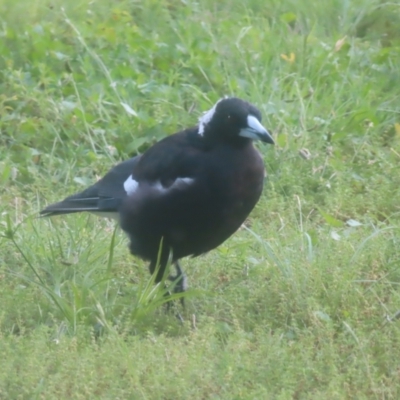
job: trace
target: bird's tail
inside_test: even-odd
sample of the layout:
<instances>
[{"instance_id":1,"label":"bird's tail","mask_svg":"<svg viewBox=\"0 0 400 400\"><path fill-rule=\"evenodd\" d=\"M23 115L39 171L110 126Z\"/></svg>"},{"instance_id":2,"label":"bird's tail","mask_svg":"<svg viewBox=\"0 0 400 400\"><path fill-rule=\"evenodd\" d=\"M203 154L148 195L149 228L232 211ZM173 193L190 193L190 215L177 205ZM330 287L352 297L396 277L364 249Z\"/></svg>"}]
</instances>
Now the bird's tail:
<instances>
[{"instance_id":1,"label":"bird's tail","mask_svg":"<svg viewBox=\"0 0 400 400\"><path fill-rule=\"evenodd\" d=\"M95 197L87 198L83 197L78 197L76 195L65 198L63 201L51 204L41 211L40 212L40 216L51 216L65 214L80 212L94 212L99 211L99 197Z\"/></svg>"}]
</instances>

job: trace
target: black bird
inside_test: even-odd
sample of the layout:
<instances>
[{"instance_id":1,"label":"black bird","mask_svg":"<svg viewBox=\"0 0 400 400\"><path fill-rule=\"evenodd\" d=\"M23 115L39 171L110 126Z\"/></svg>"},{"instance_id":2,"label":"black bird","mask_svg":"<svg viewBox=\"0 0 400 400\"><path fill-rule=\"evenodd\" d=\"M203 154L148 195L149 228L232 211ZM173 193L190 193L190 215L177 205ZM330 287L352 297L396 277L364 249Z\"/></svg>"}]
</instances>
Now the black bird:
<instances>
[{"instance_id":1,"label":"black bird","mask_svg":"<svg viewBox=\"0 0 400 400\"><path fill-rule=\"evenodd\" d=\"M68 197L61 202L50 205L40 212L42 216L49 216L86 211L108 217L115 217L130 239L130 252L150 262L150 273L155 273L161 241L163 242L156 282L161 282L170 255L177 271L176 282L175 291L185 291L186 279L178 261L184 256L196 256L214 249L232 235L241 225L259 200L264 182L264 165L260 154L253 146L253 139L274 144L272 137L262 125L260 111L253 105L238 98L223 98L199 119L198 125L165 138L150 148L143 154L121 163L114 167L98 182L81 192Z\"/></svg>"}]
</instances>

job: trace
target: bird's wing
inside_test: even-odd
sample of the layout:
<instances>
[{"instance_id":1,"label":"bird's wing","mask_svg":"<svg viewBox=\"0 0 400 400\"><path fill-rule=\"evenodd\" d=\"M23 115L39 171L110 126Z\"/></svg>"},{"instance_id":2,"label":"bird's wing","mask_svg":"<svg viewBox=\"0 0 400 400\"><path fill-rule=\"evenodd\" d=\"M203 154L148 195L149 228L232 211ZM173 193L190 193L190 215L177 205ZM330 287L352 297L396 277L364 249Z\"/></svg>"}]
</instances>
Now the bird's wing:
<instances>
[{"instance_id":1,"label":"bird's wing","mask_svg":"<svg viewBox=\"0 0 400 400\"><path fill-rule=\"evenodd\" d=\"M127 195L124 185L142 156L137 156L115 166L101 179L93 185L79 193L69 196L62 201L48 206L39 213L43 216L48 216L85 211L108 214L117 212L122 201Z\"/></svg>"},{"instance_id":2,"label":"bird's wing","mask_svg":"<svg viewBox=\"0 0 400 400\"><path fill-rule=\"evenodd\" d=\"M201 165L198 160L206 150L201 136L197 135L197 128L192 128L165 138L157 143L144 153L140 160L134 167L132 177L139 185L143 183L153 185L161 184L163 188L167 188L174 184L177 179L188 178L194 178L196 173Z\"/></svg>"},{"instance_id":3,"label":"bird's wing","mask_svg":"<svg viewBox=\"0 0 400 400\"><path fill-rule=\"evenodd\" d=\"M124 199L143 185L154 186L162 190L177 187L181 188L185 186L198 168L198 155L204 150L202 141L200 136L196 134L196 127L168 137L155 144L143 154L121 163L112 168L103 178L93 185L79 193L72 195L57 203L50 205L39 213L43 216L49 216L87 211L106 216L112 216L117 213Z\"/></svg>"}]
</instances>

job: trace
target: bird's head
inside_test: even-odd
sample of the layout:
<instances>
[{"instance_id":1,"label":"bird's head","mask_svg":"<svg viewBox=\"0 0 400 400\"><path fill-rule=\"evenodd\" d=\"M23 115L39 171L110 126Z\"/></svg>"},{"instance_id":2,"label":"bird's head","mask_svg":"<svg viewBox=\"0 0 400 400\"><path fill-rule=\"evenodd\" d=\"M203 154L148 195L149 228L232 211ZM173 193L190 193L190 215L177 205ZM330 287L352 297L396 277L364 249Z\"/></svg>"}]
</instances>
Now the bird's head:
<instances>
[{"instance_id":1,"label":"bird's head","mask_svg":"<svg viewBox=\"0 0 400 400\"><path fill-rule=\"evenodd\" d=\"M211 140L235 140L235 138L244 138L254 140L259 140L266 143L274 144L274 140L268 131L261 123L261 113L255 106L238 98L232 97L230 98L224 98L220 100L208 111L201 116L199 120L199 134Z\"/></svg>"}]
</instances>

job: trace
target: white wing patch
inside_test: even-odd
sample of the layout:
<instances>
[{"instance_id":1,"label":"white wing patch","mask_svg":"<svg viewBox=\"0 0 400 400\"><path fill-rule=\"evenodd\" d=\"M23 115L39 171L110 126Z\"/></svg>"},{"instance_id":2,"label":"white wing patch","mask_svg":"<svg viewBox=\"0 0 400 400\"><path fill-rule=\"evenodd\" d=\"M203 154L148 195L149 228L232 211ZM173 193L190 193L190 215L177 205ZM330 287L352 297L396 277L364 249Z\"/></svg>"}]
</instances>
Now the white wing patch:
<instances>
[{"instance_id":1,"label":"white wing patch","mask_svg":"<svg viewBox=\"0 0 400 400\"><path fill-rule=\"evenodd\" d=\"M168 187L164 187L160 181L157 181L153 183L150 183L150 187L151 186L162 193L165 193L173 189L180 188L184 188L184 187L193 183L195 179L188 177L179 177ZM137 191L140 184L130 176L124 183L124 188L127 194L127 195L131 195Z\"/></svg>"},{"instance_id":2,"label":"white wing patch","mask_svg":"<svg viewBox=\"0 0 400 400\"><path fill-rule=\"evenodd\" d=\"M171 187L178 187L184 185L189 185L193 183L194 181L194 179L189 177L185 177L183 178L178 178L176 179Z\"/></svg>"},{"instance_id":3,"label":"white wing patch","mask_svg":"<svg viewBox=\"0 0 400 400\"><path fill-rule=\"evenodd\" d=\"M218 104L222 99L221 99L217 101L217 102L212 108L204 113L199 119L199 129L198 134L202 136L203 136L206 125L211 121L215 113L216 108Z\"/></svg>"},{"instance_id":4,"label":"white wing patch","mask_svg":"<svg viewBox=\"0 0 400 400\"><path fill-rule=\"evenodd\" d=\"M167 189L163 187L160 181L156 181L152 186L156 189L162 192L167 190Z\"/></svg>"},{"instance_id":5,"label":"white wing patch","mask_svg":"<svg viewBox=\"0 0 400 400\"><path fill-rule=\"evenodd\" d=\"M173 189L179 188L183 188L188 185L192 184L194 181L194 179L189 177L185 177L181 178L177 178L172 184L172 185L167 188L163 187L160 181L155 182L154 186L153 184L152 186L158 190L163 193L165 193Z\"/></svg>"},{"instance_id":6,"label":"white wing patch","mask_svg":"<svg viewBox=\"0 0 400 400\"><path fill-rule=\"evenodd\" d=\"M126 181L124 183L124 188L128 196L129 195L133 194L137 189L139 185L137 181L133 179L134 178L130 175Z\"/></svg>"}]
</instances>

